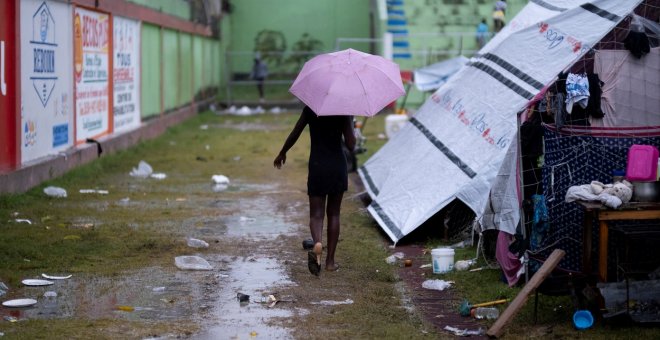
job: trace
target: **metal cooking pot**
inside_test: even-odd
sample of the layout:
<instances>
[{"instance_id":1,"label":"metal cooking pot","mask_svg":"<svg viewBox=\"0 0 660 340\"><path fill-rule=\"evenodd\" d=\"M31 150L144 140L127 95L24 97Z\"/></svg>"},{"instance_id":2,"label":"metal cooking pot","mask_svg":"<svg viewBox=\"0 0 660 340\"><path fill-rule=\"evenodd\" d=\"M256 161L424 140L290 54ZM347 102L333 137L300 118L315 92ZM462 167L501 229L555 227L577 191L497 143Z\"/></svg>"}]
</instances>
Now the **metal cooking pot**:
<instances>
[{"instance_id":1,"label":"metal cooking pot","mask_svg":"<svg viewBox=\"0 0 660 340\"><path fill-rule=\"evenodd\" d=\"M642 182L636 182L632 182L633 186L633 193L631 201L636 202L656 202L660 201L660 181Z\"/></svg>"}]
</instances>

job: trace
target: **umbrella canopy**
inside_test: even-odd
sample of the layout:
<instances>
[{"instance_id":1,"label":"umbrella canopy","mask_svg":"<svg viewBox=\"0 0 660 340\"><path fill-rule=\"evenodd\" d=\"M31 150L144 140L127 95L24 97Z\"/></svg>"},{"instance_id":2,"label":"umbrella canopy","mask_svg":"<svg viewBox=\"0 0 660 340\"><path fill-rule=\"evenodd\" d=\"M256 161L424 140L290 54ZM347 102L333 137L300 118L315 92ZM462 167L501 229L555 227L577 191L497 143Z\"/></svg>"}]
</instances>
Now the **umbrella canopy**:
<instances>
[{"instance_id":1,"label":"umbrella canopy","mask_svg":"<svg viewBox=\"0 0 660 340\"><path fill-rule=\"evenodd\" d=\"M307 105L318 115L349 115L372 116L405 93L402 82L399 68L397 64L382 57L350 49L319 55L306 62L289 91Z\"/></svg>"}]
</instances>

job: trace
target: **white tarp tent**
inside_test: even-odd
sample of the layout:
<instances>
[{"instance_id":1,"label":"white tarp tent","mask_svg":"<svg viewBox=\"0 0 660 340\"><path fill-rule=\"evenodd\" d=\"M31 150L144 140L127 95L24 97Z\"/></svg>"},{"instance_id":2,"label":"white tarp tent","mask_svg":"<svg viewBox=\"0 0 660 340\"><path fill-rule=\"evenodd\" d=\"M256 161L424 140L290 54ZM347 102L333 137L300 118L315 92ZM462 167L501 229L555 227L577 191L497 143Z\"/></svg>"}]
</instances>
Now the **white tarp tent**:
<instances>
[{"instance_id":1,"label":"white tarp tent","mask_svg":"<svg viewBox=\"0 0 660 340\"><path fill-rule=\"evenodd\" d=\"M414 81L416 88L420 91L429 91L436 90L446 83L449 77L454 74L470 60L463 55L440 62L436 63L414 70Z\"/></svg>"},{"instance_id":2,"label":"white tarp tent","mask_svg":"<svg viewBox=\"0 0 660 340\"><path fill-rule=\"evenodd\" d=\"M546 86L552 83L558 74L585 54L639 4L641 0L626 1L616 0L583 1L575 0L531 0L528 5L465 66L428 99L404 127L359 169L359 174L372 200L368 210L394 243L415 229L454 199L459 199L472 209L479 218L483 218L487 205L496 208L482 221L513 234L519 217L518 201L515 186L507 185L507 190L490 193L495 183L512 183L511 176L515 176L517 114ZM489 199L498 206L488 205Z\"/></svg>"}]
</instances>

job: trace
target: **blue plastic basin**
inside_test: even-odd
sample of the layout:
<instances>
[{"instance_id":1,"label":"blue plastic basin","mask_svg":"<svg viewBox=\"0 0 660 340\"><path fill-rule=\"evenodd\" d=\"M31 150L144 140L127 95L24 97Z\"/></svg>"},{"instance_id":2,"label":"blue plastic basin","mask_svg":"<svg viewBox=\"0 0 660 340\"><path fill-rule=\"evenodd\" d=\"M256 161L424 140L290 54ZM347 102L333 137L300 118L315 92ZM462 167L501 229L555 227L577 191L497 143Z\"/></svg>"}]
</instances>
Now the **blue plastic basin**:
<instances>
[{"instance_id":1,"label":"blue plastic basin","mask_svg":"<svg viewBox=\"0 0 660 340\"><path fill-rule=\"evenodd\" d=\"M573 317L573 321L576 328L582 330L580 329L585 329L590 328L593 324L594 320L592 314L587 310L579 310L574 313Z\"/></svg>"}]
</instances>

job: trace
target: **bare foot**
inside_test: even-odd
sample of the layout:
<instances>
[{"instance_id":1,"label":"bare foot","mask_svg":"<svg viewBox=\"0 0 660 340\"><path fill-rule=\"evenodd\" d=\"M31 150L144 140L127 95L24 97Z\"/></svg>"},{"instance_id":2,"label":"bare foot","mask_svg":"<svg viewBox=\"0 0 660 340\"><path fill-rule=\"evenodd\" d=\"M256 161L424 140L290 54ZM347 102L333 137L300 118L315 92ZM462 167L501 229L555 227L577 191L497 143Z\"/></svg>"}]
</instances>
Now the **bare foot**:
<instances>
[{"instance_id":1,"label":"bare foot","mask_svg":"<svg viewBox=\"0 0 660 340\"><path fill-rule=\"evenodd\" d=\"M316 255L316 260L318 265L320 266L321 264L322 247L322 243L320 242L316 242L313 248L313 251Z\"/></svg>"},{"instance_id":2,"label":"bare foot","mask_svg":"<svg viewBox=\"0 0 660 340\"><path fill-rule=\"evenodd\" d=\"M337 264L327 265L326 263L326 267L325 270L328 271L332 271L330 272L337 271L339 269L339 265Z\"/></svg>"}]
</instances>

